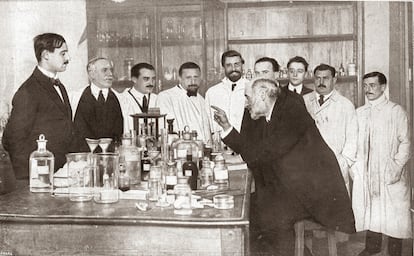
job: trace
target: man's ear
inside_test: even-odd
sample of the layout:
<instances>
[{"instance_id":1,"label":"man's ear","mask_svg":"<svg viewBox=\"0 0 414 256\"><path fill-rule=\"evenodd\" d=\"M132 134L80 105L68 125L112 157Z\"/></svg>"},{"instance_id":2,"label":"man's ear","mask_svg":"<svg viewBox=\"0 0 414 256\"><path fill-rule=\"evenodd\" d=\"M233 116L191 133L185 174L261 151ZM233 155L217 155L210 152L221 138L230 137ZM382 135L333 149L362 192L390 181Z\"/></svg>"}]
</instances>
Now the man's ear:
<instances>
[{"instance_id":1,"label":"man's ear","mask_svg":"<svg viewBox=\"0 0 414 256\"><path fill-rule=\"evenodd\" d=\"M131 77L132 82L135 84L137 83L137 78L135 77Z\"/></svg>"},{"instance_id":2,"label":"man's ear","mask_svg":"<svg viewBox=\"0 0 414 256\"><path fill-rule=\"evenodd\" d=\"M49 58L49 51L45 50L43 50L41 54L41 59L43 59L48 60Z\"/></svg>"},{"instance_id":3,"label":"man's ear","mask_svg":"<svg viewBox=\"0 0 414 256\"><path fill-rule=\"evenodd\" d=\"M335 85L337 81L337 77L335 77L337 76L333 77L333 84Z\"/></svg>"}]
</instances>

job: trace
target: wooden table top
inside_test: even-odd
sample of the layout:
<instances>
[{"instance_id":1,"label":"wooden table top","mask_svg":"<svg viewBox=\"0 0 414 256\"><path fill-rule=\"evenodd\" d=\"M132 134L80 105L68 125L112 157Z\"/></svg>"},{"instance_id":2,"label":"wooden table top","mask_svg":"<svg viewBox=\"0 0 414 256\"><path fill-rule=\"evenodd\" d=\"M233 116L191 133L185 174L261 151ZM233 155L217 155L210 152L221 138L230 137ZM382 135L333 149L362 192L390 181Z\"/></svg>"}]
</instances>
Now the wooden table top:
<instances>
[{"instance_id":1,"label":"wooden table top","mask_svg":"<svg viewBox=\"0 0 414 256\"><path fill-rule=\"evenodd\" d=\"M250 194L251 175L249 171L245 170L237 170L233 171L229 171L230 183L230 190L225 193L234 195L234 208L226 210L217 209L205 206L203 209L193 209L193 213L188 216L175 215L173 211L173 206L163 208L155 206L155 203L150 203L150 210L144 212L136 209L135 204L139 200L132 200L122 199L118 202L113 204L99 204L92 201L79 203L80 202L71 202L68 197L54 197L47 193L31 193L26 185L8 194L0 196L0 222L49 223L58 223L118 225L139 225L146 224L150 225L209 226L248 225ZM206 198L212 199L212 195L210 194Z\"/></svg>"}]
</instances>

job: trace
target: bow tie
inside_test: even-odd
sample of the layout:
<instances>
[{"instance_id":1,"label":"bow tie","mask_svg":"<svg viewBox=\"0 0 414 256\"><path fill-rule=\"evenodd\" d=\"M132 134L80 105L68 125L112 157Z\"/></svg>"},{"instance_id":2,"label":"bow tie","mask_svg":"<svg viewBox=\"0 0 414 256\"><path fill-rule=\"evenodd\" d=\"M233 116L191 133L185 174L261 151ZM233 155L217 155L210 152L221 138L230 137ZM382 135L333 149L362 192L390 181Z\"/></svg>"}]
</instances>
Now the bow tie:
<instances>
[{"instance_id":1,"label":"bow tie","mask_svg":"<svg viewBox=\"0 0 414 256\"><path fill-rule=\"evenodd\" d=\"M52 83L54 86L58 86L58 87L62 85L62 84L59 79L56 79L52 78L50 79Z\"/></svg>"},{"instance_id":2,"label":"bow tie","mask_svg":"<svg viewBox=\"0 0 414 256\"><path fill-rule=\"evenodd\" d=\"M197 96L197 92L189 91L187 91L187 96L189 97L193 96L196 97Z\"/></svg>"}]
</instances>

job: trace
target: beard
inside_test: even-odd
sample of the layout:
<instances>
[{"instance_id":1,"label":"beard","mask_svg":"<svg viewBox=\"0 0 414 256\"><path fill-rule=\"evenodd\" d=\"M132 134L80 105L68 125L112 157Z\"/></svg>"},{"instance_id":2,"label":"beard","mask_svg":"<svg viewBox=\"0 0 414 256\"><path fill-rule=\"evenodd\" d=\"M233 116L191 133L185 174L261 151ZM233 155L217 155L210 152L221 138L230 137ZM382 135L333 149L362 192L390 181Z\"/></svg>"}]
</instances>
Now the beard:
<instances>
[{"instance_id":1,"label":"beard","mask_svg":"<svg viewBox=\"0 0 414 256\"><path fill-rule=\"evenodd\" d=\"M234 82L238 81L241 77L241 72L240 72L236 70L229 73L226 73L226 75L229 79L230 81Z\"/></svg>"}]
</instances>

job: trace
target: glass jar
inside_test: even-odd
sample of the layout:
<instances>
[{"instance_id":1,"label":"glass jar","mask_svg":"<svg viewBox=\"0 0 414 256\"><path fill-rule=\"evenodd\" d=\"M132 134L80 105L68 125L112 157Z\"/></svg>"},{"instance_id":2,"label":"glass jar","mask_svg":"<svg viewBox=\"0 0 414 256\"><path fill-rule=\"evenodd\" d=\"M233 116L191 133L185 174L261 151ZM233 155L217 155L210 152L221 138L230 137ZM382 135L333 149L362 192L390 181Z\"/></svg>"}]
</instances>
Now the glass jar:
<instances>
[{"instance_id":1,"label":"glass jar","mask_svg":"<svg viewBox=\"0 0 414 256\"><path fill-rule=\"evenodd\" d=\"M191 215L192 213L191 200L191 195L192 195L190 186L188 183L188 178L186 177L180 177L179 176L177 185L174 188L175 199L174 204L174 214L181 215Z\"/></svg>"},{"instance_id":2,"label":"glass jar","mask_svg":"<svg viewBox=\"0 0 414 256\"><path fill-rule=\"evenodd\" d=\"M229 177L227 168L225 165L225 161L222 153L220 153L215 157L214 162L214 167L213 171L214 177L214 183L221 189L227 189L229 186Z\"/></svg>"},{"instance_id":3,"label":"glass jar","mask_svg":"<svg viewBox=\"0 0 414 256\"><path fill-rule=\"evenodd\" d=\"M69 191L69 197L70 201L75 201L79 202L86 201L90 201L93 196L92 192L93 182L93 165L90 160L90 153L71 153L66 155L67 163L67 172Z\"/></svg>"},{"instance_id":4,"label":"glass jar","mask_svg":"<svg viewBox=\"0 0 414 256\"><path fill-rule=\"evenodd\" d=\"M94 201L98 203L113 203L118 202L119 198L118 182L119 170L119 164L118 166L119 159L119 155L114 153L99 153L94 155L94 173Z\"/></svg>"},{"instance_id":5,"label":"glass jar","mask_svg":"<svg viewBox=\"0 0 414 256\"><path fill-rule=\"evenodd\" d=\"M47 150L46 147L47 140L46 140L44 135L40 133L38 141L37 139L38 148L30 154L29 163L29 174L30 180L29 184L30 188L30 192L46 192L53 193L53 185L54 163L55 159L53 153Z\"/></svg>"},{"instance_id":6,"label":"glass jar","mask_svg":"<svg viewBox=\"0 0 414 256\"><path fill-rule=\"evenodd\" d=\"M201 170L199 175L200 177L200 188L202 189L206 189L208 186L213 184L213 171L211 167L211 164L208 158L204 158L202 166L203 166Z\"/></svg>"},{"instance_id":7,"label":"glass jar","mask_svg":"<svg viewBox=\"0 0 414 256\"><path fill-rule=\"evenodd\" d=\"M141 180L141 150L137 147L132 144L132 136L124 136L122 139L122 144L119 148L119 162L125 166L126 175L129 176L131 184L139 184Z\"/></svg>"}]
</instances>

